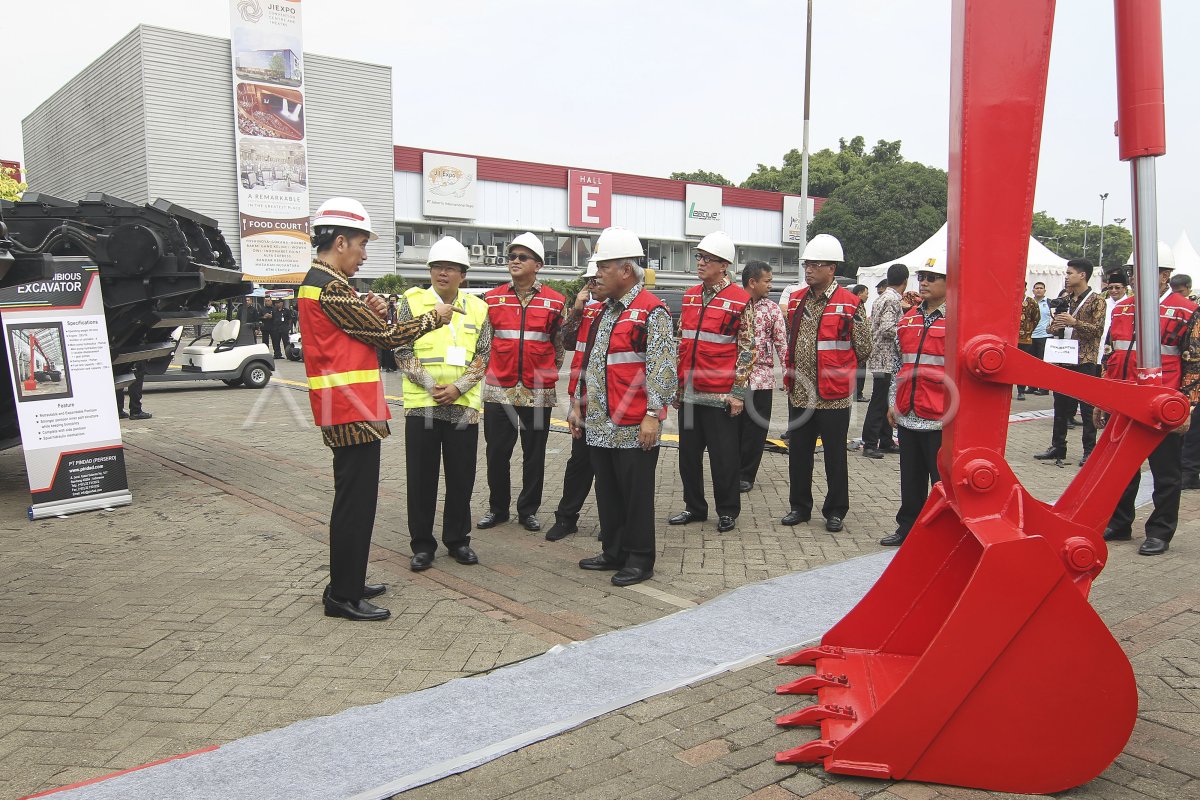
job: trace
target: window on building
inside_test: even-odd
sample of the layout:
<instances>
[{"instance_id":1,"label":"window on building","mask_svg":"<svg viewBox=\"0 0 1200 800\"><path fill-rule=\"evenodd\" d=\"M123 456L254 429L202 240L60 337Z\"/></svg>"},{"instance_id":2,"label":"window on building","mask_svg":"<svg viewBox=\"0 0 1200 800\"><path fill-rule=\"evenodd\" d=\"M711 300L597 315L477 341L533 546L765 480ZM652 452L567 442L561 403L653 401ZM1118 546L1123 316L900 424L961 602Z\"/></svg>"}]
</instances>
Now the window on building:
<instances>
[{"instance_id":1,"label":"window on building","mask_svg":"<svg viewBox=\"0 0 1200 800\"><path fill-rule=\"evenodd\" d=\"M587 262L591 255L594 249L594 242L591 238L584 236L576 237L577 244L576 247L576 265L582 267L586 266Z\"/></svg>"},{"instance_id":2,"label":"window on building","mask_svg":"<svg viewBox=\"0 0 1200 800\"><path fill-rule=\"evenodd\" d=\"M557 265L563 267L570 267L574 265L573 251L574 249L574 237L566 236L559 236L557 239Z\"/></svg>"}]
</instances>

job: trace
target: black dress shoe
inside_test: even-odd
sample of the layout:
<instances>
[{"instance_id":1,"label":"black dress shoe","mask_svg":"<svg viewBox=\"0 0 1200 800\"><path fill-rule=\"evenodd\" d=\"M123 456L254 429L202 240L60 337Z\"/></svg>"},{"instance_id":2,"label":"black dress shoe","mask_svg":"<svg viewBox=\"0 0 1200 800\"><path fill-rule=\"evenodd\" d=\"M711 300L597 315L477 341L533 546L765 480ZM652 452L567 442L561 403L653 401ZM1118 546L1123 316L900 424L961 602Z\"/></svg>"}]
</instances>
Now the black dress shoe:
<instances>
[{"instance_id":1,"label":"black dress shoe","mask_svg":"<svg viewBox=\"0 0 1200 800\"><path fill-rule=\"evenodd\" d=\"M1132 535L1130 530L1120 531L1111 527L1104 530L1103 537L1103 541L1127 541L1132 539Z\"/></svg>"},{"instance_id":2,"label":"black dress shoe","mask_svg":"<svg viewBox=\"0 0 1200 800\"><path fill-rule=\"evenodd\" d=\"M1039 396L1050 396L1050 390L1046 389L1038 389L1032 393Z\"/></svg>"},{"instance_id":3,"label":"black dress shoe","mask_svg":"<svg viewBox=\"0 0 1200 800\"><path fill-rule=\"evenodd\" d=\"M535 515L529 515L519 519L520 524L528 531L533 532L541 531L541 523Z\"/></svg>"},{"instance_id":4,"label":"black dress shoe","mask_svg":"<svg viewBox=\"0 0 1200 800\"><path fill-rule=\"evenodd\" d=\"M884 459L884 452L877 447L868 447L863 447L862 456L874 459Z\"/></svg>"},{"instance_id":5,"label":"black dress shoe","mask_svg":"<svg viewBox=\"0 0 1200 800\"><path fill-rule=\"evenodd\" d=\"M811 518L811 513L796 510L792 510L782 518L781 523L786 526L794 526L804 522L808 522Z\"/></svg>"},{"instance_id":6,"label":"black dress shoe","mask_svg":"<svg viewBox=\"0 0 1200 800\"><path fill-rule=\"evenodd\" d=\"M461 545L449 550L449 555L460 564L467 565L474 565L478 563L477 555L469 545Z\"/></svg>"},{"instance_id":7,"label":"black dress shoe","mask_svg":"<svg viewBox=\"0 0 1200 800\"><path fill-rule=\"evenodd\" d=\"M1019 392L1016 396L1016 400L1019 401L1025 401L1026 397L1025 393L1021 392Z\"/></svg>"},{"instance_id":8,"label":"black dress shoe","mask_svg":"<svg viewBox=\"0 0 1200 800\"><path fill-rule=\"evenodd\" d=\"M561 521L557 521L545 535L546 541L557 541L562 539L571 534L576 533L578 529L577 525L564 523Z\"/></svg>"},{"instance_id":9,"label":"black dress shoe","mask_svg":"<svg viewBox=\"0 0 1200 800\"><path fill-rule=\"evenodd\" d=\"M429 552L420 552L414 554L410 562L410 569L413 571L422 571L431 567L435 557L433 553Z\"/></svg>"},{"instance_id":10,"label":"black dress shoe","mask_svg":"<svg viewBox=\"0 0 1200 800\"><path fill-rule=\"evenodd\" d=\"M1138 550L1138 555L1145 555L1149 556L1162 554L1168 551L1169 547L1169 543L1165 540L1151 537L1147 537Z\"/></svg>"},{"instance_id":11,"label":"black dress shoe","mask_svg":"<svg viewBox=\"0 0 1200 800\"><path fill-rule=\"evenodd\" d=\"M509 520L509 514L505 513L499 513L490 511L476 522L476 527L480 529L488 529L505 522Z\"/></svg>"},{"instance_id":12,"label":"black dress shoe","mask_svg":"<svg viewBox=\"0 0 1200 800\"><path fill-rule=\"evenodd\" d=\"M719 517L717 527L717 531L721 533L727 532L733 530L736 525L736 520L733 516L724 515Z\"/></svg>"},{"instance_id":13,"label":"black dress shoe","mask_svg":"<svg viewBox=\"0 0 1200 800\"><path fill-rule=\"evenodd\" d=\"M704 521L708 518L699 516L689 511L685 510L669 518L667 522L671 525L685 525L695 521Z\"/></svg>"},{"instance_id":14,"label":"black dress shoe","mask_svg":"<svg viewBox=\"0 0 1200 800\"><path fill-rule=\"evenodd\" d=\"M1066 453L1065 449L1060 449L1052 446L1045 451L1034 455L1035 460L1057 460L1066 458Z\"/></svg>"},{"instance_id":15,"label":"black dress shoe","mask_svg":"<svg viewBox=\"0 0 1200 800\"><path fill-rule=\"evenodd\" d=\"M118 412L119 419L129 419L129 414L125 411L123 409L119 409Z\"/></svg>"},{"instance_id":16,"label":"black dress shoe","mask_svg":"<svg viewBox=\"0 0 1200 800\"><path fill-rule=\"evenodd\" d=\"M900 446L892 441L891 443L881 443L878 449L885 454L898 454L900 451Z\"/></svg>"},{"instance_id":17,"label":"black dress shoe","mask_svg":"<svg viewBox=\"0 0 1200 800\"><path fill-rule=\"evenodd\" d=\"M376 597L385 593L387 588L386 584L365 584L363 588L362 599L370 599ZM329 586L327 585L323 591L322 600L328 599L330 596Z\"/></svg>"},{"instance_id":18,"label":"black dress shoe","mask_svg":"<svg viewBox=\"0 0 1200 800\"><path fill-rule=\"evenodd\" d=\"M880 545L889 547L900 546L906 538L906 534L902 534L898 531L880 540Z\"/></svg>"},{"instance_id":19,"label":"black dress shoe","mask_svg":"<svg viewBox=\"0 0 1200 800\"><path fill-rule=\"evenodd\" d=\"M1078 462L1078 467L1083 467L1086 463L1091 453L1089 451L1084 453L1080 460Z\"/></svg>"},{"instance_id":20,"label":"black dress shoe","mask_svg":"<svg viewBox=\"0 0 1200 800\"><path fill-rule=\"evenodd\" d=\"M826 518L825 527L828 532L839 532L843 530L843 521L841 518L834 516Z\"/></svg>"},{"instance_id":21,"label":"black dress shoe","mask_svg":"<svg viewBox=\"0 0 1200 800\"><path fill-rule=\"evenodd\" d=\"M352 601L339 600L332 597L326 597L323 602L325 615L331 617L341 617L355 621L378 621L387 619L390 615L390 611L374 605L366 600Z\"/></svg>"},{"instance_id":22,"label":"black dress shoe","mask_svg":"<svg viewBox=\"0 0 1200 800\"><path fill-rule=\"evenodd\" d=\"M607 556L603 554L581 560L577 563L581 569L597 571L616 571L622 569L622 565L617 562L610 560Z\"/></svg>"},{"instance_id":23,"label":"black dress shoe","mask_svg":"<svg viewBox=\"0 0 1200 800\"><path fill-rule=\"evenodd\" d=\"M746 493L752 490L753 486L752 482L744 480L740 480L739 483L739 491L742 493Z\"/></svg>"},{"instance_id":24,"label":"black dress shoe","mask_svg":"<svg viewBox=\"0 0 1200 800\"><path fill-rule=\"evenodd\" d=\"M128 416L130 420L145 420L150 419L154 416L151 413L140 410L136 411L131 411Z\"/></svg>"},{"instance_id":25,"label":"black dress shoe","mask_svg":"<svg viewBox=\"0 0 1200 800\"><path fill-rule=\"evenodd\" d=\"M627 586L639 583L649 579L653 577L653 572L650 568L628 567L624 567L611 577L611 584L618 586Z\"/></svg>"}]
</instances>

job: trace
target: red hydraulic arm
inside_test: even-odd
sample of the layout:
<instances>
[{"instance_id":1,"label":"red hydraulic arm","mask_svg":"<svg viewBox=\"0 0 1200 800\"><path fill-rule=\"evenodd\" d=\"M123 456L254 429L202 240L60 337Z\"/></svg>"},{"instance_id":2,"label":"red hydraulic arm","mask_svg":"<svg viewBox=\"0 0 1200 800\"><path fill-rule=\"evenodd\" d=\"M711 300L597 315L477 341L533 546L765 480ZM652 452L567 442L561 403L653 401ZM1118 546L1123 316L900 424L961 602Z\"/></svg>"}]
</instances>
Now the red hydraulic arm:
<instances>
[{"instance_id":1,"label":"red hydraulic arm","mask_svg":"<svg viewBox=\"0 0 1200 800\"><path fill-rule=\"evenodd\" d=\"M780 693L816 694L818 703L778 719L783 725L820 725L820 738L777 756L784 763L820 763L830 772L1028 793L1057 792L1092 780L1119 755L1133 728L1138 703L1132 666L1086 597L1108 554L1101 533L1132 474L1167 432L1184 421L1190 409L1180 393L1155 385L1120 384L1072 372L1036 359L1015 347L1032 213L1054 8L1053 0L954 0L948 234L948 338L946 372L952 402L938 459L941 478L912 531L878 583L816 646L780 660L787 665L814 665L816 672L778 688ZM1021 484L1004 458L1011 391L1016 382L1060 390L1114 414L1088 461L1056 503L1039 502ZM1119 26L1149 7L1158 1L1117 0ZM1157 322L1151 337L1157 354Z\"/></svg>"}]
</instances>

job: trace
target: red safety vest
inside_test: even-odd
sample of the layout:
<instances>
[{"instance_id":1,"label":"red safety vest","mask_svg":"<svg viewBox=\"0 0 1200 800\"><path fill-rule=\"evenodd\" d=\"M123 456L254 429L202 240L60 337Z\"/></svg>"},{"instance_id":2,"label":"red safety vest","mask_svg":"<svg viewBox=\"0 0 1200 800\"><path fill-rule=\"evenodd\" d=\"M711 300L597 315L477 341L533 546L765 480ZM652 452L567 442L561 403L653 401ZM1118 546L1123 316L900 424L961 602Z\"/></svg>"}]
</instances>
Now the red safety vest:
<instances>
[{"instance_id":1,"label":"red safety vest","mask_svg":"<svg viewBox=\"0 0 1200 800\"><path fill-rule=\"evenodd\" d=\"M1196 303L1172 291L1160 304L1160 344L1164 386L1179 389L1182 383L1182 353L1187 344L1188 324L1198 307ZM1122 299L1114 306L1109 329L1109 342L1112 348L1105 365L1105 377L1119 380L1136 381L1136 352L1134 342L1135 296Z\"/></svg>"},{"instance_id":2,"label":"red safety vest","mask_svg":"<svg viewBox=\"0 0 1200 800\"><path fill-rule=\"evenodd\" d=\"M489 317L493 330L493 337L485 382L494 386L511 387L519 383L530 388L554 387L558 377L553 337L557 334L565 304L565 298L553 289L543 286L523 306L511 282L488 291L483 297L489 307Z\"/></svg>"},{"instance_id":3,"label":"red safety vest","mask_svg":"<svg viewBox=\"0 0 1200 800\"><path fill-rule=\"evenodd\" d=\"M611 331L607 355L606 374L608 413L611 420L618 425L639 425L647 413L646 374L647 318L654 309L666 309L666 305L648 290L643 289L630 305L616 320ZM665 419L666 407L659 410L659 419Z\"/></svg>"},{"instance_id":4,"label":"red safety vest","mask_svg":"<svg viewBox=\"0 0 1200 800\"><path fill-rule=\"evenodd\" d=\"M919 304L903 314L897 324L897 333L901 358L901 366L897 380L897 407L903 415L914 411L922 419L941 420L946 413L946 395L944 379L944 369L946 346L946 320L942 316L927 325Z\"/></svg>"},{"instance_id":5,"label":"red safety vest","mask_svg":"<svg viewBox=\"0 0 1200 800\"><path fill-rule=\"evenodd\" d=\"M338 279L324 271L315 268L309 271L298 291L299 324L305 351L304 365L308 378L310 404L316 424L321 427L364 421L382 421L390 419L390 413L385 399L376 349L348 335L331 320L320 306L319 299L323 287Z\"/></svg>"},{"instance_id":6,"label":"red safety vest","mask_svg":"<svg viewBox=\"0 0 1200 800\"><path fill-rule=\"evenodd\" d=\"M680 387L687 386L690 378L692 388L697 391L711 393L728 393L733 387L738 351L737 340L743 313L751 298L745 290L732 284L724 287L706 306L702 300L703 284L692 287L682 297L681 334L678 357L678 374Z\"/></svg>"},{"instance_id":7,"label":"red safety vest","mask_svg":"<svg viewBox=\"0 0 1200 800\"><path fill-rule=\"evenodd\" d=\"M575 347L569 371L568 397L574 397L583 368L590 332L594 321L604 309L604 303L600 301L593 301L585 305L576 338Z\"/></svg>"},{"instance_id":8,"label":"red safety vest","mask_svg":"<svg viewBox=\"0 0 1200 800\"><path fill-rule=\"evenodd\" d=\"M816 341L817 381L816 391L820 399L831 400L848 398L854 386L858 363L853 344L853 319L859 305L858 297L839 285L834 291L824 308L818 326ZM802 309L810 288L806 286L791 295L788 306L787 317L790 335L784 379L787 390L791 391L795 377L795 359L799 322L798 310Z\"/></svg>"}]
</instances>

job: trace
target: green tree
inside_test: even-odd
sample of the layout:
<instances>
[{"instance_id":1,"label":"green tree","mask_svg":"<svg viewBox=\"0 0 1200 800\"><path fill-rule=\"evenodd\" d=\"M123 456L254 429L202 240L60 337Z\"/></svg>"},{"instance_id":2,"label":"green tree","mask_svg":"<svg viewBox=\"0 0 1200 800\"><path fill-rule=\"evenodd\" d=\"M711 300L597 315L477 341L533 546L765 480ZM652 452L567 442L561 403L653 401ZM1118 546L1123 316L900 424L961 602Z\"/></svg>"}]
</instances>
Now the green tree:
<instances>
[{"instance_id":1,"label":"green tree","mask_svg":"<svg viewBox=\"0 0 1200 800\"><path fill-rule=\"evenodd\" d=\"M1100 226L1086 220L1070 218L1061 223L1042 210L1033 215L1031 234L1060 257L1068 259L1086 258L1096 265L1100 257ZM1119 225L1108 224L1104 226L1104 253L1102 266L1106 268L1121 267L1126 263L1132 250L1132 233Z\"/></svg>"},{"instance_id":2,"label":"green tree","mask_svg":"<svg viewBox=\"0 0 1200 800\"><path fill-rule=\"evenodd\" d=\"M401 276L397 274L389 274L374 279L371 285L371 291L379 295L401 294L408 288L405 279Z\"/></svg>"},{"instance_id":3,"label":"green tree","mask_svg":"<svg viewBox=\"0 0 1200 800\"><path fill-rule=\"evenodd\" d=\"M20 199L24 191L28 188L28 184L17 179L17 171L8 167L0 167L0 200L16 201Z\"/></svg>"},{"instance_id":4,"label":"green tree","mask_svg":"<svg viewBox=\"0 0 1200 800\"><path fill-rule=\"evenodd\" d=\"M840 138L838 152L826 148L809 155L809 196L830 197L837 189L862 172L877 168L899 164L904 160L900 154L901 141L879 140L870 152L866 152L864 136L855 136L850 139ZM783 156L783 167L766 166L760 163L755 171L741 184L742 188L758 189L798 195L802 193L802 152L793 148Z\"/></svg>"},{"instance_id":5,"label":"green tree","mask_svg":"<svg viewBox=\"0 0 1200 800\"><path fill-rule=\"evenodd\" d=\"M943 170L899 159L897 142L895 150L877 148L861 160L870 162L854 169L845 182L832 192L810 225L809 236L829 232L841 241L845 254L844 274L853 275L859 267L877 264L912 250L936 232L946 220L947 196L947 173Z\"/></svg>"},{"instance_id":6,"label":"green tree","mask_svg":"<svg viewBox=\"0 0 1200 800\"><path fill-rule=\"evenodd\" d=\"M673 172L669 177L673 180L679 180L696 183L710 184L724 186L733 186L733 183L719 173L702 170L697 170L689 172Z\"/></svg>"}]
</instances>

